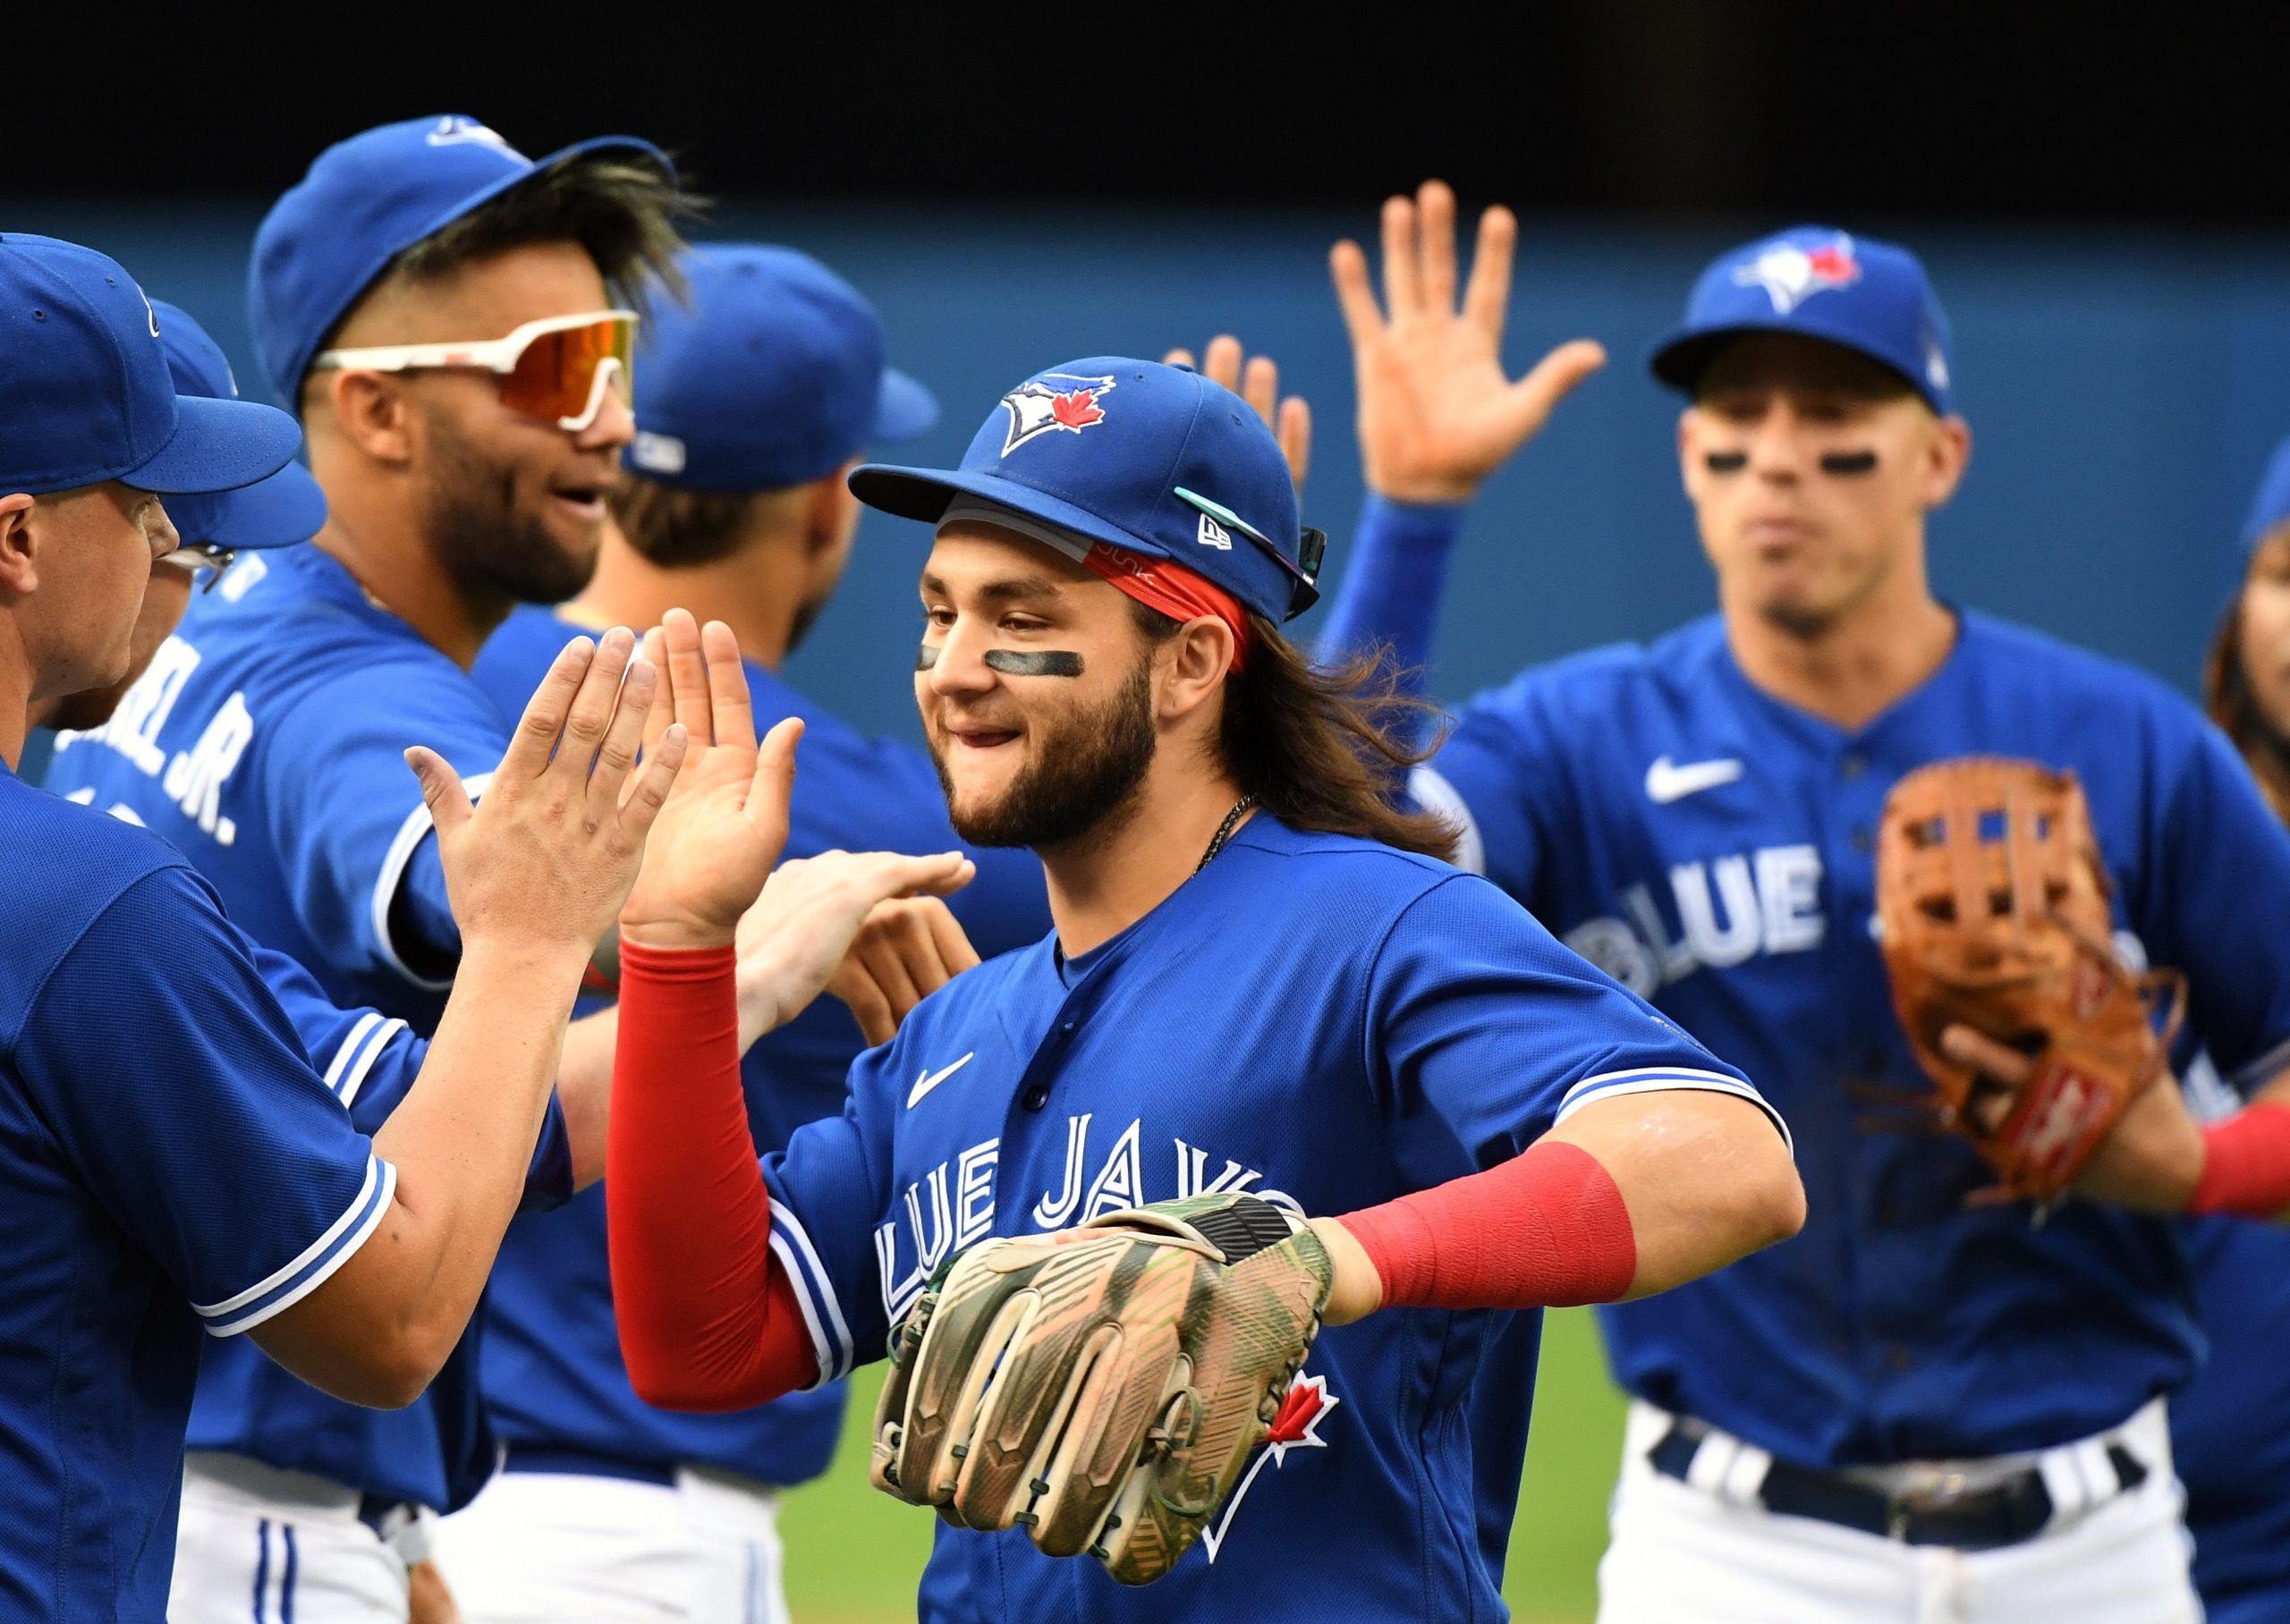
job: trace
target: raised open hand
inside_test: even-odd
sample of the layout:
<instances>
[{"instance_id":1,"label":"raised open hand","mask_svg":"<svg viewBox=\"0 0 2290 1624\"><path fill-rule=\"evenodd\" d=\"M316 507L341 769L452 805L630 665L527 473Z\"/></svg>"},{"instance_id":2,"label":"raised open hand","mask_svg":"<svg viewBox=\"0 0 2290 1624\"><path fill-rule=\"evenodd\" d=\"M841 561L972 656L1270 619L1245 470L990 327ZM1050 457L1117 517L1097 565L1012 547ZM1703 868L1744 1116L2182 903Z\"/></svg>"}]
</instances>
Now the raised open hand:
<instances>
[{"instance_id":1,"label":"raised open hand","mask_svg":"<svg viewBox=\"0 0 2290 1624\"><path fill-rule=\"evenodd\" d=\"M1345 240L1331 250L1331 272L1354 352L1363 470L1369 488L1394 500L1426 503L1466 502L1488 477L1540 429L1559 401L1606 362L1602 346L1584 338L1560 344L1515 383L1506 377L1500 357L1518 224L1509 209L1494 206L1482 215L1471 275L1458 305L1455 196L1446 183L1429 180L1413 200L1395 196L1383 206L1382 223L1385 305L1379 308L1361 248Z\"/></svg>"},{"instance_id":2,"label":"raised open hand","mask_svg":"<svg viewBox=\"0 0 2290 1624\"><path fill-rule=\"evenodd\" d=\"M750 693L736 640L727 626L711 621L703 630L688 612L673 609L644 639L649 658L661 672L646 726L647 737L663 747L670 736L687 735L690 742L655 827L649 854L620 915L622 938L649 947L676 949L730 945L742 916L755 901L785 845L801 721L783 720L758 747Z\"/></svg>"},{"instance_id":3,"label":"raised open hand","mask_svg":"<svg viewBox=\"0 0 2290 1624\"><path fill-rule=\"evenodd\" d=\"M466 951L483 943L589 952L611 925L638 873L648 839L685 753L684 730L665 727L640 771L635 763L657 675L651 664L632 656L636 639L625 629L614 629L597 642L576 638L562 651L529 704L481 800L473 807L460 776L440 756L421 746L406 751L435 825L450 899Z\"/></svg>"},{"instance_id":4,"label":"raised open hand","mask_svg":"<svg viewBox=\"0 0 2290 1624\"><path fill-rule=\"evenodd\" d=\"M1246 358L1239 339L1229 334L1218 334L1210 341L1197 368L1204 376L1243 397L1273 431L1288 464L1293 486L1301 497L1309 468L1311 440L1311 417L1308 403L1299 395L1280 399L1278 367L1268 355ZM1170 351L1163 359L1167 365L1196 366L1192 351L1180 348Z\"/></svg>"}]
</instances>

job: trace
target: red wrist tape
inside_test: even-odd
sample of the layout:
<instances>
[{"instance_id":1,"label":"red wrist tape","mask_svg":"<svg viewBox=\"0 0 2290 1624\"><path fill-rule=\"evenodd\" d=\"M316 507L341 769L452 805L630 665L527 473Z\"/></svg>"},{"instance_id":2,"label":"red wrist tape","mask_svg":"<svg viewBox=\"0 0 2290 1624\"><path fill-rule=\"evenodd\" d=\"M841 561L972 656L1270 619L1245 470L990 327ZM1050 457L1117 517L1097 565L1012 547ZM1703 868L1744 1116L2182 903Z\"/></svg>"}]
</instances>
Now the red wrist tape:
<instances>
[{"instance_id":1,"label":"red wrist tape","mask_svg":"<svg viewBox=\"0 0 2290 1624\"><path fill-rule=\"evenodd\" d=\"M1385 1306L1453 1308L1519 1308L1610 1302L1624 1295L1635 1276L1638 1254L1627 1210L1610 1174L1591 1155L1573 1144L1543 1140L1504 1165L1339 1219L1361 1244L1383 1281Z\"/></svg>"},{"instance_id":2,"label":"red wrist tape","mask_svg":"<svg viewBox=\"0 0 2290 1624\"><path fill-rule=\"evenodd\" d=\"M2275 1219L2290 1208L2290 1107L2265 1102L2251 1104L2236 1116L2204 1129L2206 1154L2203 1170L2185 1210L2191 1214L2226 1214L2262 1220Z\"/></svg>"}]
</instances>

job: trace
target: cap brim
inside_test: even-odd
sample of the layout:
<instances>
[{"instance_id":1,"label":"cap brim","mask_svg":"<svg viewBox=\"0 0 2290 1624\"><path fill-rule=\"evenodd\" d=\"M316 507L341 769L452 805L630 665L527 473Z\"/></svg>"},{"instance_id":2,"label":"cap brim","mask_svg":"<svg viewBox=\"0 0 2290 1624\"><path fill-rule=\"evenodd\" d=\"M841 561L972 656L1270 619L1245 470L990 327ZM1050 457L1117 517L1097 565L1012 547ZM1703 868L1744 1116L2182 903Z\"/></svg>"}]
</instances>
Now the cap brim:
<instances>
[{"instance_id":1,"label":"cap brim","mask_svg":"<svg viewBox=\"0 0 2290 1624\"><path fill-rule=\"evenodd\" d=\"M886 368L882 378L874 419L869 430L869 443L890 443L918 437L936 427L941 416L936 396L922 384L895 368Z\"/></svg>"},{"instance_id":2,"label":"cap brim","mask_svg":"<svg viewBox=\"0 0 2290 1624\"><path fill-rule=\"evenodd\" d=\"M1743 320L1716 326L1676 329L1655 343L1647 353L1647 365L1655 379L1691 396L1698 390L1701 377L1718 350L1734 338L1772 332L1828 343L1874 361L1899 377L1905 386L1939 410L1941 406L1930 387L1903 369L1898 361L1845 332L1828 330L1800 315L1794 319Z\"/></svg>"},{"instance_id":3,"label":"cap brim","mask_svg":"<svg viewBox=\"0 0 2290 1624\"><path fill-rule=\"evenodd\" d=\"M300 462L291 461L276 473L252 485L214 495L214 535L185 537L241 551L283 547L309 540L326 524L327 503L314 478Z\"/></svg>"},{"instance_id":4,"label":"cap brim","mask_svg":"<svg viewBox=\"0 0 2290 1624\"><path fill-rule=\"evenodd\" d=\"M287 413L256 402L178 395L176 432L157 454L117 478L131 487L165 495L221 492L250 485L278 471L293 459L302 440L300 427Z\"/></svg>"},{"instance_id":5,"label":"cap brim","mask_svg":"<svg viewBox=\"0 0 2290 1624\"><path fill-rule=\"evenodd\" d=\"M1061 527L1104 544L1157 557L1175 557L1166 546L1137 537L1071 503L996 474L869 464L853 470L848 481L851 490L865 504L893 515L936 525L956 495L969 495Z\"/></svg>"}]
</instances>

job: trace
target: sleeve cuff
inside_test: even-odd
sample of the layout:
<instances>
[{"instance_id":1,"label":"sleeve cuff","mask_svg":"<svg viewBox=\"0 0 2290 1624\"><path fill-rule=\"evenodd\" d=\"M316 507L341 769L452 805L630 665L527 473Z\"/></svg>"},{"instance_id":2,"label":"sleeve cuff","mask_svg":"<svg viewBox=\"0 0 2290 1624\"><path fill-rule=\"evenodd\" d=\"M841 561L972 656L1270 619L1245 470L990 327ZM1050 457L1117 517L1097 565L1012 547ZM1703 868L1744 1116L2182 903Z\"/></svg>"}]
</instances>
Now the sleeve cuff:
<instances>
[{"instance_id":1,"label":"sleeve cuff","mask_svg":"<svg viewBox=\"0 0 2290 1624\"><path fill-rule=\"evenodd\" d=\"M1603 1073L1583 1079L1568 1090L1553 1121L1554 1128L1593 1100L1623 1095L1675 1090L1721 1092L1746 1099L1766 1113L1782 1138L1794 1161L1794 1138L1783 1116L1753 1087L1732 1076L1689 1068L1652 1067Z\"/></svg>"},{"instance_id":2,"label":"sleeve cuff","mask_svg":"<svg viewBox=\"0 0 2290 1624\"><path fill-rule=\"evenodd\" d=\"M1401 502L1370 492L1364 497L1359 527L1363 534L1372 529L1383 543L1407 550L1445 552L1459 539L1469 510L1469 503L1416 503Z\"/></svg>"},{"instance_id":3,"label":"sleeve cuff","mask_svg":"<svg viewBox=\"0 0 2290 1624\"><path fill-rule=\"evenodd\" d=\"M856 1363L854 1344L832 1283L808 1234L782 1199L773 1199L769 1246L794 1291L812 1344L819 1373L810 1388L824 1386L849 1374Z\"/></svg>"},{"instance_id":4,"label":"sleeve cuff","mask_svg":"<svg viewBox=\"0 0 2290 1624\"><path fill-rule=\"evenodd\" d=\"M335 1222L295 1259L248 1290L221 1302L193 1306L210 1334L226 1338L250 1330L301 1300L337 1271L369 1239L391 1205L396 1176L394 1166L369 1154L364 1184L356 1198Z\"/></svg>"}]
</instances>

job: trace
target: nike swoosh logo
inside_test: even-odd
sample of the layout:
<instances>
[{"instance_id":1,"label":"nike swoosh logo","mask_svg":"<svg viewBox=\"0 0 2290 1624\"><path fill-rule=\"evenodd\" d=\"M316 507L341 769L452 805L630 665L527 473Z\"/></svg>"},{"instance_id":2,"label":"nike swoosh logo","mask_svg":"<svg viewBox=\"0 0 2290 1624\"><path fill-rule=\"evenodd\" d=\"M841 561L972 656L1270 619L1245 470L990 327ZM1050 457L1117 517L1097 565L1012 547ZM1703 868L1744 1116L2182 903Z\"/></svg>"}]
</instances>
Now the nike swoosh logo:
<instances>
[{"instance_id":1,"label":"nike swoosh logo","mask_svg":"<svg viewBox=\"0 0 2290 1624\"><path fill-rule=\"evenodd\" d=\"M975 1056L972 1051L939 1070L921 1076L909 1095L906 1104L910 1110L925 1095L948 1077L966 1064Z\"/></svg>"},{"instance_id":2,"label":"nike swoosh logo","mask_svg":"<svg viewBox=\"0 0 2290 1624\"><path fill-rule=\"evenodd\" d=\"M1657 804L1667 804L1707 790L1735 781L1743 773L1743 762L1733 757L1679 765L1666 754L1649 765L1645 779L1645 791L1650 799Z\"/></svg>"}]
</instances>

